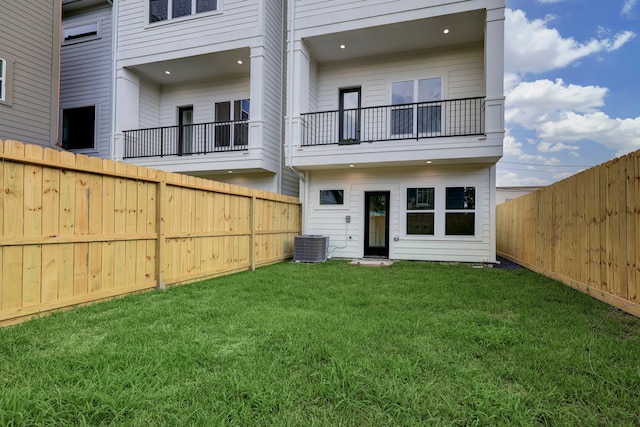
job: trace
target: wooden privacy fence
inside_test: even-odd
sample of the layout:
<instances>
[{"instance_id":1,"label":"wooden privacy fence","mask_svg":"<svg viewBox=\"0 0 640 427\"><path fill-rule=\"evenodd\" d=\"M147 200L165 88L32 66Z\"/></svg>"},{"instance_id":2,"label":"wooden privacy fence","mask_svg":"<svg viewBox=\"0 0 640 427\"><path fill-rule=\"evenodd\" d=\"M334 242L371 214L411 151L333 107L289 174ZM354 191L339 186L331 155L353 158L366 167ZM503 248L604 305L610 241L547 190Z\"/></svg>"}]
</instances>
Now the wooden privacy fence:
<instances>
[{"instance_id":1,"label":"wooden privacy fence","mask_svg":"<svg viewBox=\"0 0 640 427\"><path fill-rule=\"evenodd\" d=\"M0 326L38 313L171 284L184 283L250 269L292 257L294 237L301 232L301 206L297 198L171 173L19 143L0 140L0 289Z\"/></svg>"},{"instance_id":2,"label":"wooden privacy fence","mask_svg":"<svg viewBox=\"0 0 640 427\"><path fill-rule=\"evenodd\" d=\"M639 293L640 289L640 150L590 169L545 188L497 206L497 253L530 269L553 278L640 317Z\"/></svg>"}]
</instances>

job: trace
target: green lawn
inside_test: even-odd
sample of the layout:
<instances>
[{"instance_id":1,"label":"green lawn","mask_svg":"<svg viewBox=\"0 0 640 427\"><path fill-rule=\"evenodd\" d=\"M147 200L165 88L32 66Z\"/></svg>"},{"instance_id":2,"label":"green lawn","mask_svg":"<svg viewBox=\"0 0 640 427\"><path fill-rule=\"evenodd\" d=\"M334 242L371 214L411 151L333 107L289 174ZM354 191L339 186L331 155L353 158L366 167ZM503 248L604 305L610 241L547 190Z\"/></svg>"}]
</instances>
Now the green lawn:
<instances>
[{"instance_id":1,"label":"green lawn","mask_svg":"<svg viewBox=\"0 0 640 427\"><path fill-rule=\"evenodd\" d=\"M477 425L593 425L640 426L640 320L527 270L479 269L464 265L401 262L386 268L351 266L344 261L331 261L316 265L283 263L200 283L151 292L68 311L0 330L0 425L284 425L288 426Z\"/></svg>"}]
</instances>

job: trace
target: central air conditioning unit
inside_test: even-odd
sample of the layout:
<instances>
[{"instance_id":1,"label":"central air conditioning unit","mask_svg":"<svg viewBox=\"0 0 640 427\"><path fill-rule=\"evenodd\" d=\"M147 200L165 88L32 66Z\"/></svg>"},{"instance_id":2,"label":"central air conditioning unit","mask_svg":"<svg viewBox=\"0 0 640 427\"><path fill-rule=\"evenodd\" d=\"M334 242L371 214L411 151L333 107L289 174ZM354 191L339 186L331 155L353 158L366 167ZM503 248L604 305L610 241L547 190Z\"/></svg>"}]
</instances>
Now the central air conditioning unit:
<instances>
[{"instance_id":1,"label":"central air conditioning unit","mask_svg":"<svg viewBox=\"0 0 640 427\"><path fill-rule=\"evenodd\" d=\"M326 261L327 257L328 243L328 236L314 235L303 235L294 237L294 254L293 261L297 262L314 263Z\"/></svg>"}]
</instances>

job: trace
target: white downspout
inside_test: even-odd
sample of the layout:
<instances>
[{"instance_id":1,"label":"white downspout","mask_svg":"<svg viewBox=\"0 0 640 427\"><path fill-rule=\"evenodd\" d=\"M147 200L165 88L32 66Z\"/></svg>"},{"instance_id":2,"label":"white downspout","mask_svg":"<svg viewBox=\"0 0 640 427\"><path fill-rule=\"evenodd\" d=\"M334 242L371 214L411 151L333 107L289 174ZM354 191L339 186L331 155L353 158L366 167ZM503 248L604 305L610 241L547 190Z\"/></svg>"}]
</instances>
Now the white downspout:
<instances>
[{"instance_id":1,"label":"white downspout","mask_svg":"<svg viewBox=\"0 0 640 427\"><path fill-rule=\"evenodd\" d=\"M111 2L112 6L112 43L111 56L112 68L111 72L112 78L111 91L112 89L111 104L111 134L109 148L109 158L113 160L115 155L116 124L117 102L117 66L116 66L118 39L118 19L119 1Z\"/></svg>"}]
</instances>

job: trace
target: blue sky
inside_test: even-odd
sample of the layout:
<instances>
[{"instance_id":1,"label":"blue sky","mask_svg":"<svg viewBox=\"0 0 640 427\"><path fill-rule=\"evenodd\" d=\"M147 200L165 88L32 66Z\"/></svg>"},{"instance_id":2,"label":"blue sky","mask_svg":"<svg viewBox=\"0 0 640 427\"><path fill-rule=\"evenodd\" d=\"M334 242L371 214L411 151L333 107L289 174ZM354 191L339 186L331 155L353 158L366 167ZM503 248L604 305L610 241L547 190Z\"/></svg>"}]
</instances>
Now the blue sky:
<instances>
[{"instance_id":1,"label":"blue sky","mask_svg":"<svg viewBox=\"0 0 640 427\"><path fill-rule=\"evenodd\" d=\"M507 132L504 143L504 155L497 167L497 186L529 186L548 185L587 168L627 153L640 149L640 0L506 0L505 45L505 116Z\"/></svg>"}]
</instances>

